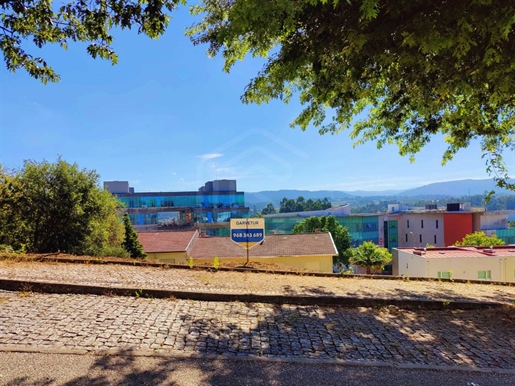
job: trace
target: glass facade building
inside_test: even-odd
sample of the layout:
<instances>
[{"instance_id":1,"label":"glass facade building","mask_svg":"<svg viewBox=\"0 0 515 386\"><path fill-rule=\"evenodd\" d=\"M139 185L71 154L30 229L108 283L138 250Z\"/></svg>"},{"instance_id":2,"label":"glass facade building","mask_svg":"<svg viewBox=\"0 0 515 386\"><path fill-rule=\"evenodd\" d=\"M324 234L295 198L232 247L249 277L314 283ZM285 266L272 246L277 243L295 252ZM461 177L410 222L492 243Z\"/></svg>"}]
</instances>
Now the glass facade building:
<instances>
[{"instance_id":1,"label":"glass facade building","mask_svg":"<svg viewBox=\"0 0 515 386\"><path fill-rule=\"evenodd\" d=\"M130 218L131 222L137 230L155 230L160 229L167 230L184 229L190 227L196 227L201 229L209 235L216 236L222 236L229 235L229 223L231 218L249 218L249 208L245 206L244 192L236 192L236 180L218 180L208 182L197 191L185 192L134 192L131 187L129 191L112 191L125 206ZM106 182L103 186L120 186L119 182Z\"/></svg>"},{"instance_id":2,"label":"glass facade building","mask_svg":"<svg viewBox=\"0 0 515 386\"><path fill-rule=\"evenodd\" d=\"M495 231L496 236L501 239L507 244L505 245L515 244L515 229L499 229Z\"/></svg>"},{"instance_id":3,"label":"glass facade building","mask_svg":"<svg viewBox=\"0 0 515 386\"><path fill-rule=\"evenodd\" d=\"M379 220L377 215L355 215L349 216L335 216L337 222L343 226L348 228L350 235L351 233L353 247L359 246L365 241L371 241L377 244L379 241L379 231L378 222ZM287 217L273 217L273 215L269 217L265 217L265 231L268 235L271 231L277 233L291 234L294 226L304 220L306 218L297 216Z\"/></svg>"}]
</instances>

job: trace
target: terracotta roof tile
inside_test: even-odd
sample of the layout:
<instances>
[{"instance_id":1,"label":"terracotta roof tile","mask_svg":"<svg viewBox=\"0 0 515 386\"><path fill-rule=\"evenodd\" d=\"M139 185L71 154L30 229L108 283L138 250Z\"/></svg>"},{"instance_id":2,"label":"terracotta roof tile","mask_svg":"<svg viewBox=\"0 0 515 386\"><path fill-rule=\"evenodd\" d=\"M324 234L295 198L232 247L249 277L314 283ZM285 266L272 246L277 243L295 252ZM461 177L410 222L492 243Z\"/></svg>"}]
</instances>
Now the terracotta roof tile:
<instances>
[{"instance_id":1,"label":"terracotta roof tile","mask_svg":"<svg viewBox=\"0 0 515 386\"><path fill-rule=\"evenodd\" d=\"M329 255L333 256L338 254L330 233L313 233L309 234L275 235L266 236L262 244L256 245L249 250L249 256L254 257L295 256L304 256ZM232 241L230 237L208 237L197 239L189 254L191 256L195 258L212 258L216 256L220 258L242 257L246 257L246 249Z\"/></svg>"},{"instance_id":2,"label":"terracotta roof tile","mask_svg":"<svg viewBox=\"0 0 515 386\"><path fill-rule=\"evenodd\" d=\"M143 250L147 253L172 252L179 252L186 251L188 247L196 235L198 231L165 232L142 232L138 233L139 240L143 246Z\"/></svg>"}]
</instances>

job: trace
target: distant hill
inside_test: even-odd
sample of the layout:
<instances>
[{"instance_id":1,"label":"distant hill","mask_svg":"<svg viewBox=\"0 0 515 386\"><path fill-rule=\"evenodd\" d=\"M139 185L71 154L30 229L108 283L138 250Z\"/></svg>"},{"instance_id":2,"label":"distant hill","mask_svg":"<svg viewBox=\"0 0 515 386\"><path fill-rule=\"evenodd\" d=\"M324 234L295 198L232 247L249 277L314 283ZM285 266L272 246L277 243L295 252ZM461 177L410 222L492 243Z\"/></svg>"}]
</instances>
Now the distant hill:
<instances>
[{"instance_id":1,"label":"distant hill","mask_svg":"<svg viewBox=\"0 0 515 386\"><path fill-rule=\"evenodd\" d=\"M352 196L367 197L375 197L390 196L394 196L402 193L406 190L391 190L377 191L373 191L358 190L354 191L350 191L344 192Z\"/></svg>"},{"instance_id":2,"label":"distant hill","mask_svg":"<svg viewBox=\"0 0 515 386\"><path fill-rule=\"evenodd\" d=\"M447 196L457 196L455 197L474 195L482 195L486 192L493 190L498 194L515 194L514 191L500 189L495 186L495 182L491 179L482 179L478 180L471 179L461 180L434 183L422 186L418 188L408 190L397 194L399 196L426 196L430 195ZM509 181L513 183L514 179Z\"/></svg>"},{"instance_id":3,"label":"distant hill","mask_svg":"<svg viewBox=\"0 0 515 386\"><path fill-rule=\"evenodd\" d=\"M252 192L245 192L245 197L246 205L257 211L262 210L270 201L278 210L280 200L285 197L289 199L297 199L300 195L307 199L322 199L326 197L333 203L352 203L356 200L362 201L358 197L373 197L374 200L383 199L391 199L397 197L420 197L426 199L437 199L449 197L465 197L471 195L481 195L493 189L498 195L511 194L515 195L514 191L498 189L492 179L483 179L477 180L471 179L433 183L405 191L399 190L371 191L360 190L354 191L343 191L321 190L316 191L302 190L284 190ZM508 180L513 184L515 180Z\"/></svg>"}]
</instances>

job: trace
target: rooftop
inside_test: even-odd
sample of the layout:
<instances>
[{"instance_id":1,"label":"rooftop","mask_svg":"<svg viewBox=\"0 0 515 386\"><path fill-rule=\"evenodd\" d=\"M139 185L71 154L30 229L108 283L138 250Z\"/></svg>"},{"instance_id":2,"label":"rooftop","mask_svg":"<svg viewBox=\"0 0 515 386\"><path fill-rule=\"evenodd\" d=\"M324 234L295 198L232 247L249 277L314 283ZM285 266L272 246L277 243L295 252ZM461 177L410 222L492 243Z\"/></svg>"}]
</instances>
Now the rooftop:
<instances>
[{"instance_id":1,"label":"rooftop","mask_svg":"<svg viewBox=\"0 0 515 386\"><path fill-rule=\"evenodd\" d=\"M144 251L147 253L172 252L182 252L186 251L198 232L196 231L182 231L178 232L172 231L164 231L160 232L141 232L137 234L140 242L143 246Z\"/></svg>"},{"instance_id":2,"label":"rooftop","mask_svg":"<svg viewBox=\"0 0 515 386\"><path fill-rule=\"evenodd\" d=\"M295 256L338 255L337 251L330 233L307 233L303 234L281 235L268 235L263 242L254 246L249 251L249 257ZM189 254L195 258L212 258L217 255L219 258L246 257L246 249L232 241L230 237L198 237Z\"/></svg>"},{"instance_id":3,"label":"rooftop","mask_svg":"<svg viewBox=\"0 0 515 386\"><path fill-rule=\"evenodd\" d=\"M481 247L474 246L458 247L434 248L396 248L399 250L409 253L422 256L425 258L450 258L454 257L458 258L469 257L483 257L487 256L494 257L505 256L503 257L515 256L515 245L509 245L507 246Z\"/></svg>"}]
</instances>

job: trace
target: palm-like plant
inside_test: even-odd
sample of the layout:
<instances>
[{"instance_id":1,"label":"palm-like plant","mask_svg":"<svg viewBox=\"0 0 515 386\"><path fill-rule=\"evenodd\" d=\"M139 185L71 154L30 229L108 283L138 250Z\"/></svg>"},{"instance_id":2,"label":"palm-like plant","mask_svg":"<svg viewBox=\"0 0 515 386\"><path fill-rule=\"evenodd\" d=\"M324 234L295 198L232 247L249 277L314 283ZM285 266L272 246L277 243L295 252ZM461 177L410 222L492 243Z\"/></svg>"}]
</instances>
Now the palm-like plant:
<instances>
[{"instance_id":1,"label":"palm-like plant","mask_svg":"<svg viewBox=\"0 0 515 386\"><path fill-rule=\"evenodd\" d=\"M366 241L364 243L356 248L353 248L349 250L350 257L349 260L351 263L361 267L366 267L366 273L370 274L373 268L382 268L386 264L391 261L391 255L386 248L380 247L373 243L374 242Z\"/></svg>"}]
</instances>

